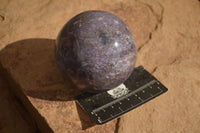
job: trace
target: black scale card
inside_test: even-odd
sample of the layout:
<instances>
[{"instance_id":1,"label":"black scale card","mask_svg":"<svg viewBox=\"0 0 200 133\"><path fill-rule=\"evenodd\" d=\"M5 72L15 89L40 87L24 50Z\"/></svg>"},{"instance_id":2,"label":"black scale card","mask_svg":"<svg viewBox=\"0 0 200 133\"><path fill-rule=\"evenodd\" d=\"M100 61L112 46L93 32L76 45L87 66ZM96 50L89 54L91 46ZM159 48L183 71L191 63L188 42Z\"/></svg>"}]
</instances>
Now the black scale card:
<instances>
[{"instance_id":1,"label":"black scale card","mask_svg":"<svg viewBox=\"0 0 200 133\"><path fill-rule=\"evenodd\" d=\"M168 90L165 86L160 83L155 77L148 72L141 66L135 68L131 75L123 84L116 88L108 91L96 94L89 93L85 93L81 95L76 98L77 99L76 101L88 114L95 123L100 125L112 120L124 114L125 113L130 111L158 96L162 94Z\"/></svg>"}]
</instances>

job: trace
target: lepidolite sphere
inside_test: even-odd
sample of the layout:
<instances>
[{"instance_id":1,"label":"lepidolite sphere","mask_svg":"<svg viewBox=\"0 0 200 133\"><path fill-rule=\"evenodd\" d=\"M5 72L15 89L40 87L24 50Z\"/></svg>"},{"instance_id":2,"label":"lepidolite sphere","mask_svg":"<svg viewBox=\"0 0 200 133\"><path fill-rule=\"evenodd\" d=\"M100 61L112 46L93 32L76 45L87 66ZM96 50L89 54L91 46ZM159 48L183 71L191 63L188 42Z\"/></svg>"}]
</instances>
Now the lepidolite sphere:
<instances>
[{"instance_id":1,"label":"lepidolite sphere","mask_svg":"<svg viewBox=\"0 0 200 133\"><path fill-rule=\"evenodd\" d=\"M103 11L86 11L72 18L63 28L59 34L57 39L56 54L56 59L60 68L64 75L66 75L71 78L71 79L78 88L88 91L93 92L98 92L108 90L113 88L119 85L125 81L130 75L134 68L136 60L136 45L130 30L126 24L120 19L116 16L110 13Z\"/></svg>"}]
</instances>

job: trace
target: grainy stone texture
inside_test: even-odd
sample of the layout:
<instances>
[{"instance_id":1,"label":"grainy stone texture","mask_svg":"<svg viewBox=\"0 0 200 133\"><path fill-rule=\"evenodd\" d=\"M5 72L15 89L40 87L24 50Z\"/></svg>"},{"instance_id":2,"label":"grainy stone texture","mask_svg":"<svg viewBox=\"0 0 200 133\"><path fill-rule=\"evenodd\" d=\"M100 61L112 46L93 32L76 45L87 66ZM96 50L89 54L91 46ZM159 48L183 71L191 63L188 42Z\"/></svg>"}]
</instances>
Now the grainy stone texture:
<instances>
[{"instance_id":1,"label":"grainy stone texture","mask_svg":"<svg viewBox=\"0 0 200 133\"><path fill-rule=\"evenodd\" d=\"M57 62L59 66L62 71L63 75L69 76L76 86L82 90L86 90L91 92L99 92L115 88L125 81L130 75L134 68L136 60L136 45L133 38L129 28L121 19L114 15L104 11L100 11L94 10L84 12L72 18L63 28L59 34L56 43L57 43L56 56Z\"/></svg>"},{"instance_id":2,"label":"grainy stone texture","mask_svg":"<svg viewBox=\"0 0 200 133\"><path fill-rule=\"evenodd\" d=\"M30 1L23 0L17 1L2 0L0 6L6 14L6 20L0 19L0 60L4 67L9 71L13 78L21 87L33 105L45 119L54 132L113 132L115 127L113 122L101 127L97 126L92 127L85 130L81 130L81 123L73 97L73 96L81 92L74 92L74 86L68 81L65 82L58 69L54 57L54 41L59 31L68 20L75 15L83 11L90 10L105 10L117 15L126 22L134 34L138 49L138 57L136 66L142 65L155 75L159 80L169 88L169 91L165 94L137 109L121 117L116 130L120 133L130 133L134 132L145 133L166 133L170 132L174 133L178 132L197 133L200 131L199 124L200 126L200 95L199 91L200 81L200 44L200 15L200 4L198 0L179 0L175 1L171 0L166 1L158 0L146 0L128 1L114 0L96 1L90 0L86 2L81 0L75 1L50 1L46 0L40 1L36 0Z\"/></svg>"},{"instance_id":3,"label":"grainy stone texture","mask_svg":"<svg viewBox=\"0 0 200 133\"><path fill-rule=\"evenodd\" d=\"M20 107L19 103L17 103L14 95L10 91L9 86L5 83L8 83L2 78L4 77L0 77L0 115L0 133L14 133L15 131L22 132L29 132L31 133L36 132L36 128L32 125L31 124L32 121L30 117L26 118L27 114L22 114L22 112L24 112L23 108Z\"/></svg>"}]
</instances>

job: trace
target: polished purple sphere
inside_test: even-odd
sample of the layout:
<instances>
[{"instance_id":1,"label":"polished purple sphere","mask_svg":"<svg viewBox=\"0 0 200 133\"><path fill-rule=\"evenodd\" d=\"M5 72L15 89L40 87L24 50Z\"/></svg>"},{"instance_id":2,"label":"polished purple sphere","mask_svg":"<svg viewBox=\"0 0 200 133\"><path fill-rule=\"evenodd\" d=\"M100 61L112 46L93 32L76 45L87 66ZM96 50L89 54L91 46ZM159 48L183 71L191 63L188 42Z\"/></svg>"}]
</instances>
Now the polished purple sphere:
<instances>
[{"instance_id":1,"label":"polished purple sphere","mask_svg":"<svg viewBox=\"0 0 200 133\"><path fill-rule=\"evenodd\" d=\"M118 86L126 80L130 75L134 68L136 60L136 45L133 37L130 30L126 24L120 19L116 16L110 13L103 11L86 11L72 18L63 28L59 34L57 40L56 45L56 59L59 66L64 75L68 76L74 83L78 88L91 92L98 92L108 90Z\"/></svg>"}]
</instances>

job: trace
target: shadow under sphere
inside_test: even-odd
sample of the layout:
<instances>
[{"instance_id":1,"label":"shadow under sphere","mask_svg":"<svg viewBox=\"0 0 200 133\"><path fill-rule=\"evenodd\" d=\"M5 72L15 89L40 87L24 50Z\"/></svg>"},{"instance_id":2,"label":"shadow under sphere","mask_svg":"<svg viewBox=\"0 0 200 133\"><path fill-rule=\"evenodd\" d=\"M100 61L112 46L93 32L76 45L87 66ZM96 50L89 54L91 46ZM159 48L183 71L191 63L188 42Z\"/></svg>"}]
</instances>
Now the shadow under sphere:
<instances>
[{"instance_id":1,"label":"shadow under sphere","mask_svg":"<svg viewBox=\"0 0 200 133\"><path fill-rule=\"evenodd\" d=\"M49 39L39 39L27 39L15 42L8 45L0 52L0 58L1 62L6 69L8 69L15 82L17 82L26 94L32 97L43 99L54 101L58 100L63 101L73 100L75 96L81 93L73 84L69 79L64 79L62 75L57 66L54 54L55 54L55 40Z\"/></svg>"}]
</instances>

